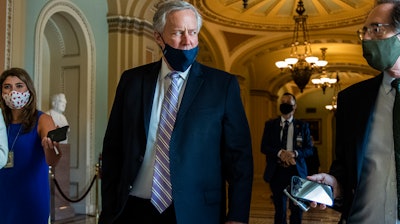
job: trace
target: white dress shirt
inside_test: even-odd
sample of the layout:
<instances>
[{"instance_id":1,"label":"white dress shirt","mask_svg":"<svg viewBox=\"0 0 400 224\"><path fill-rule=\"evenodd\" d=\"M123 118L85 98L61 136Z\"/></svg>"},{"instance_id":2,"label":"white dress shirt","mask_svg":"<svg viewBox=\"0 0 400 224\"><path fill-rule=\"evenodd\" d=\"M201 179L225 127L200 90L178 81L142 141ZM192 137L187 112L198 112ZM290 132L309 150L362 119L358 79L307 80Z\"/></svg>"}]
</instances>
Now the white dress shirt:
<instances>
[{"instance_id":1,"label":"white dress shirt","mask_svg":"<svg viewBox=\"0 0 400 224\"><path fill-rule=\"evenodd\" d=\"M144 159L135 181L131 190L130 195L146 199L150 199L151 197L152 180L154 171L155 151L155 146L158 127L161 111L162 103L166 92L168 88L171 83L171 79L166 76L171 72L168 68L163 59L162 61L162 65L156 87L154 96L152 109L150 121L149 126L149 132L147 136L147 141L145 154ZM178 104L180 104L183 94L185 87L188 74L190 67L184 72L180 73L179 71L180 79L178 82L178 87L180 91Z\"/></svg>"}]
</instances>

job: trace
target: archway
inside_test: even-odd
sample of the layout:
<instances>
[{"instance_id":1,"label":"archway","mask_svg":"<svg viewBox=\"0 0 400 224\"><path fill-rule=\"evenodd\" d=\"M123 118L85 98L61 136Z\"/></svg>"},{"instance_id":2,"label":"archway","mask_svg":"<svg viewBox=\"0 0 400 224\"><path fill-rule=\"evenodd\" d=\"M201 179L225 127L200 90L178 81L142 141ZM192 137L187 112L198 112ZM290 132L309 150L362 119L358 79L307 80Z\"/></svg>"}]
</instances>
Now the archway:
<instances>
[{"instance_id":1,"label":"archway","mask_svg":"<svg viewBox=\"0 0 400 224\"><path fill-rule=\"evenodd\" d=\"M39 108L45 112L49 109L51 96L57 93L65 93L68 102L65 113L70 127L68 142L70 146L70 183L69 190L71 198L76 198L82 195L88 186L95 172L94 164L98 161L94 156L94 106L95 98L94 91L95 63L94 59L95 52L93 35L89 25L83 13L71 1L50 1L43 8L38 18L35 34L35 86L37 91ZM95 196L93 192L89 197L72 205L76 213L94 213ZM91 163L94 167L88 167Z\"/></svg>"}]
</instances>

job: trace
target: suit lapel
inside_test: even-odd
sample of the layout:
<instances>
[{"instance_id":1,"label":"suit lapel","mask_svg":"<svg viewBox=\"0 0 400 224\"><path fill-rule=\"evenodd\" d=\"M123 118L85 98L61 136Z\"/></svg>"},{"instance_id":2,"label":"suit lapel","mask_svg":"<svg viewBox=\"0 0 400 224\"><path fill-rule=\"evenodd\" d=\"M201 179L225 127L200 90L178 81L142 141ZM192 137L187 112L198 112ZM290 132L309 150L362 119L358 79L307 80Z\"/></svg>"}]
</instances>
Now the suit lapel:
<instances>
[{"instance_id":1,"label":"suit lapel","mask_svg":"<svg viewBox=\"0 0 400 224\"><path fill-rule=\"evenodd\" d=\"M301 130L301 129L296 119L293 119L293 151L296 147L296 144L295 144L297 141L297 137L299 133Z\"/></svg>"},{"instance_id":2,"label":"suit lapel","mask_svg":"<svg viewBox=\"0 0 400 224\"><path fill-rule=\"evenodd\" d=\"M380 74L378 77L372 78L367 86L363 87L363 89L367 89L370 91L363 91L363 96L358 98L364 101L361 105L366 106L363 108L358 108L359 111L366 111L365 116L361 119L364 119L366 124L364 133L360 133L360 138L355 141L359 144L357 147L357 157L359 162L357 165L357 176L358 182L361 175L362 166L364 159L364 157L367 146L369 140L368 135L369 137L370 130L372 123L373 114L380 86L383 78L383 74Z\"/></svg>"},{"instance_id":3,"label":"suit lapel","mask_svg":"<svg viewBox=\"0 0 400 224\"><path fill-rule=\"evenodd\" d=\"M182 99L177 116L176 122L175 123L175 127L179 126L179 121L184 117L188 110L194 99L198 93L204 81L203 75L200 64L196 62L194 62L190 70L184 93Z\"/></svg>"},{"instance_id":4,"label":"suit lapel","mask_svg":"<svg viewBox=\"0 0 400 224\"><path fill-rule=\"evenodd\" d=\"M143 100L143 110L144 122L146 137L147 137L149 126L150 121L153 102L155 89L157 83L158 75L160 71L161 67L161 60L157 62L156 63L156 64L150 67L149 72L145 74L143 74L143 85L142 83L143 89L143 96L142 94Z\"/></svg>"}]
</instances>

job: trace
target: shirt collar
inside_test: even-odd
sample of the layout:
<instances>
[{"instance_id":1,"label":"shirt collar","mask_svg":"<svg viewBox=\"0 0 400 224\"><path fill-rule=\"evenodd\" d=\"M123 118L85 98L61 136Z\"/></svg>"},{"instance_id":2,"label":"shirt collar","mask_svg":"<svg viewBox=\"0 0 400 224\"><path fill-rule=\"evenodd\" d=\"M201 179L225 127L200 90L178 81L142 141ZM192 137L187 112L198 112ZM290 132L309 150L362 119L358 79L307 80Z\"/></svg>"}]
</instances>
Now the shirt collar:
<instances>
[{"instance_id":1,"label":"shirt collar","mask_svg":"<svg viewBox=\"0 0 400 224\"><path fill-rule=\"evenodd\" d=\"M162 64L160 72L161 75L160 76L161 79L165 79L167 75L171 72L172 72L168 67L168 66L165 61L166 60L161 60L162 62ZM179 72L178 73L182 79L186 80L187 77L191 67L190 65L189 67L186 71L182 72L177 71Z\"/></svg>"},{"instance_id":2,"label":"shirt collar","mask_svg":"<svg viewBox=\"0 0 400 224\"><path fill-rule=\"evenodd\" d=\"M382 85L384 89L386 94L390 94L389 93L392 89L391 82L396 78L391 77L385 70L383 73L383 78Z\"/></svg>"},{"instance_id":3,"label":"shirt collar","mask_svg":"<svg viewBox=\"0 0 400 224\"><path fill-rule=\"evenodd\" d=\"M293 119L293 116L292 116L288 119L287 120L289 123L289 124L292 123ZM281 123L284 123L286 120L283 116L281 116Z\"/></svg>"}]
</instances>

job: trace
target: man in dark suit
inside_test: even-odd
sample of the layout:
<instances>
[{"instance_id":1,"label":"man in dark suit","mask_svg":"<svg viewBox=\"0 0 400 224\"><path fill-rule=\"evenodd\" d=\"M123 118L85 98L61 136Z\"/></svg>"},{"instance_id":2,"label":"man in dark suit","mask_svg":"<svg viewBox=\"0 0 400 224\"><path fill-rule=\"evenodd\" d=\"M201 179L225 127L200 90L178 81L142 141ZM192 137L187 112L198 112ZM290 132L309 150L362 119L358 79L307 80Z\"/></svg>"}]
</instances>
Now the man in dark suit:
<instances>
[{"instance_id":1,"label":"man in dark suit","mask_svg":"<svg viewBox=\"0 0 400 224\"><path fill-rule=\"evenodd\" d=\"M289 93L284 93L281 99L280 110L282 115L279 117L266 122L262 139L261 152L266 154L267 163L264 174L264 180L270 184L275 210L274 224L287 224L286 215L287 197L282 191L290 185L291 177L295 175L305 178L307 175L307 168L305 158L312 155L312 144L310 135L309 124L300 120L294 119L294 115L296 107L296 101L295 96ZM289 201L289 206L291 211L290 220L291 224L301 223L302 217L302 212L300 208Z\"/></svg>"},{"instance_id":2,"label":"man in dark suit","mask_svg":"<svg viewBox=\"0 0 400 224\"><path fill-rule=\"evenodd\" d=\"M319 172L320 162L318 153L318 149L315 145L314 143L313 136L311 136L312 143L313 147L312 146L313 151L312 155L306 158L305 160L307 165L308 175L312 175L317 173Z\"/></svg>"},{"instance_id":3,"label":"man in dark suit","mask_svg":"<svg viewBox=\"0 0 400 224\"><path fill-rule=\"evenodd\" d=\"M198 35L202 22L199 12L190 4L184 1L166 1L159 5L153 19L154 33L156 41L163 51L162 60L125 71L122 75L117 90L104 140L102 159L102 208L99 223L104 224L138 223L147 224L189 223L194 224L247 223L249 218L253 173L253 164L250 133L248 123L241 100L239 85L235 76L200 64L195 61L198 48ZM160 111L166 109L160 105L168 95L174 95L166 92L172 81L180 90L175 96L178 102L178 109L175 122L168 127L173 129L169 140L163 144L170 150L165 159L170 176L166 175L162 181L171 185L172 204L165 198L166 210L161 209L155 205L153 197L160 193L155 191L156 186L153 177L160 170L155 171L155 158L158 151L159 134L166 128L157 128L161 122ZM176 84L176 72L173 78L168 75L172 71L176 71L178 75ZM226 209L225 189L228 199ZM164 193L169 192L166 184Z\"/></svg>"},{"instance_id":4,"label":"man in dark suit","mask_svg":"<svg viewBox=\"0 0 400 224\"><path fill-rule=\"evenodd\" d=\"M397 212L398 200L396 184L395 153L394 147L393 118L400 115L393 113L396 91L391 85L392 81L400 78L400 1L390 3L380 3L371 10L362 28L358 32L363 48L363 54L370 66L382 72L381 74L375 77L353 85L340 92L338 96L338 104L336 116L336 158L331 167L328 175L324 173L313 175L309 179L331 185L334 189L334 195L338 202L335 208L342 212L341 223L399 223L399 213ZM325 204L319 207L326 208Z\"/></svg>"}]
</instances>

